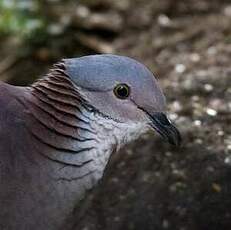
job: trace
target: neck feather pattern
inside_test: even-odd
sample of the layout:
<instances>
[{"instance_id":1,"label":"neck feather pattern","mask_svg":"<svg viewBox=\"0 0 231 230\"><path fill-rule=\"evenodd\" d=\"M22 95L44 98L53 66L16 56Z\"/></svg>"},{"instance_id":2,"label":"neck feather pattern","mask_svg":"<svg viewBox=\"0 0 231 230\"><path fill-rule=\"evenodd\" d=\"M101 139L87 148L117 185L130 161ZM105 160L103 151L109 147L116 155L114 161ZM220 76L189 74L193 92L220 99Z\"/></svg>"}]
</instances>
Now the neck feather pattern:
<instances>
[{"instance_id":1,"label":"neck feather pattern","mask_svg":"<svg viewBox=\"0 0 231 230\"><path fill-rule=\"evenodd\" d=\"M28 107L31 116L28 128L36 143L35 147L38 153L45 158L48 162L52 162L53 168L55 162L56 171L55 178L59 181L78 181L82 183L85 190L92 187L102 176L107 163L112 152L118 149L125 143L138 137L143 129L142 125L134 124L120 123L111 119L101 115L98 111L88 106L83 96L80 94L81 90L77 88L78 86L74 85L66 74L64 63L58 63L53 70L43 78L32 85L30 89L32 96L28 103Z\"/></svg>"},{"instance_id":2,"label":"neck feather pattern","mask_svg":"<svg viewBox=\"0 0 231 230\"><path fill-rule=\"evenodd\" d=\"M24 145L29 150L24 152L26 157L22 157L24 170L30 179L24 186L26 202L36 198L36 200L25 205L33 220L38 220L42 227L38 227L35 229L46 229L49 222L49 229L60 229L65 220L78 205L78 201L85 197L86 191L92 188L102 176L111 154L125 143L138 137L144 128L144 124L125 123L119 122L101 114L93 105L89 105L80 88L72 83L69 77L65 72L65 67L64 63L60 63L43 78L35 83L31 87L18 89L21 93L16 98L18 102L22 104L23 111L22 126L25 131ZM26 160L28 159L35 164L29 164Z\"/></svg>"},{"instance_id":3,"label":"neck feather pattern","mask_svg":"<svg viewBox=\"0 0 231 230\"><path fill-rule=\"evenodd\" d=\"M32 96L28 103L28 107L31 115L30 122L28 129L37 144L35 146L38 153L49 161L57 164L62 170L55 176L60 180L68 181L73 180L81 180L87 177L92 179L86 187L92 187L102 176L110 155L113 151L117 143L116 137L112 135L108 136L112 129L116 129L119 127L114 127L109 119L105 118L88 106L82 95L80 95L79 90L71 81L65 71L65 65L61 62L43 78L39 80L31 86L31 92Z\"/></svg>"}]
</instances>

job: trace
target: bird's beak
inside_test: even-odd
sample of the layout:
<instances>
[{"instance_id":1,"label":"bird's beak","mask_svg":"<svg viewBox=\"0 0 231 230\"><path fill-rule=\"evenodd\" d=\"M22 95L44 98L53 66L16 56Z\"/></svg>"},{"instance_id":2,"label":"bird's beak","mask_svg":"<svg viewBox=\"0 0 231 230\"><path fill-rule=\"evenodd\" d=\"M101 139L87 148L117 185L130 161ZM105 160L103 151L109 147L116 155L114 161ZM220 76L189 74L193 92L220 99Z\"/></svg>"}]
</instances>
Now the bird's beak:
<instances>
[{"instance_id":1,"label":"bird's beak","mask_svg":"<svg viewBox=\"0 0 231 230\"><path fill-rule=\"evenodd\" d=\"M164 113L158 112L152 115L148 114L151 121L151 127L155 129L159 134L171 144L178 146L181 144L181 137L180 133L176 127L172 124Z\"/></svg>"}]
</instances>

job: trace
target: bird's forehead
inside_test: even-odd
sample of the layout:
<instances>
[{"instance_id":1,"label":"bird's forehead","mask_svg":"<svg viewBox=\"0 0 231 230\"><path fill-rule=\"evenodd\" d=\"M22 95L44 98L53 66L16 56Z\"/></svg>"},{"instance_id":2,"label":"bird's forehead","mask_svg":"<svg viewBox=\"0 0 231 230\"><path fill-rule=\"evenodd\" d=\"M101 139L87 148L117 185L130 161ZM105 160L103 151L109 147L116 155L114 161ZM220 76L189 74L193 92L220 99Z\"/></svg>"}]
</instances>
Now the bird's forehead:
<instances>
[{"instance_id":1,"label":"bird's forehead","mask_svg":"<svg viewBox=\"0 0 231 230\"><path fill-rule=\"evenodd\" d=\"M130 58L121 56L113 55L92 55L79 58L67 59L64 60L66 67L66 71L74 83L83 88L94 91L106 91L111 89L118 83L127 83L132 87L141 88L150 86L150 84L153 85L155 80L152 74L145 66L138 62Z\"/></svg>"}]
</instances>

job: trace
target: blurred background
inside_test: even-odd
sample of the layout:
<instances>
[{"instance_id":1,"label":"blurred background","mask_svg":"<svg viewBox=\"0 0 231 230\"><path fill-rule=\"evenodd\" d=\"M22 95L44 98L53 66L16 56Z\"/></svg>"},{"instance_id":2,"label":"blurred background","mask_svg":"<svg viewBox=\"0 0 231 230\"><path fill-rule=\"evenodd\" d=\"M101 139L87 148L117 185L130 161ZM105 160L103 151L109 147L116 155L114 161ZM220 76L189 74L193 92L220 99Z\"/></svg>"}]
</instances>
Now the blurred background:
<instances>
[{"instance_id":1,"label":"blurred background","mask_svg":"<svg viewBox=\"0 0 231 230\"><path fill-rule=\"evenodd\" d=\"M147 65L157 76L167 97L169 116L181 130L184 141L180 150L165 144L159 137L152 135L145 135L138 141L129 145L113 158L100 185L90 193L81 210L77 207L67 229L77 230L160 230L164 229L179 230L231 230L231 224L231 32L231 0L217 0L113 0L0 0L0 80L19 85L27 85L45 73L56 61L64 58L99 53L110 53L121 54L135 58Z\"/></svg>"}]
</instances>

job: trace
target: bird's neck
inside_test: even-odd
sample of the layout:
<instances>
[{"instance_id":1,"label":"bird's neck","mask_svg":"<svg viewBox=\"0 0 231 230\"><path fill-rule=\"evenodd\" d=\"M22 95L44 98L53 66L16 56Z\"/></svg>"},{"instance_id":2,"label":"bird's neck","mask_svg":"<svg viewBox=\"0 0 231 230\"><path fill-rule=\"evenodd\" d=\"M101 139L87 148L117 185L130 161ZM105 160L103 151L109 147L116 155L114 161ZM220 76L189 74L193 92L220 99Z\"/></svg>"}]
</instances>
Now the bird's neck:
<instances>
[{"instance_id":1,"label":"bird's neck","mask_svg":"<svg viewBox=\"0 0 231 230\"><path fill-rule=\"evenodd\" d=\"M112 152L118 149L125 143L139 136L141 129L137 129L137 124L126 124L117 122L102 116L85 105L77 89L59 67L44 78L40 80L31 87L31 98L28 102L28 106L30 115L30 122L28 129L34 139L35 146L34 147L41 157L45 159L51 174L55 180L70 184L70 182L76 182L71 184L72 188L67 188L80 192L79 196L84 194L86 189L91 189L102 176L105 168Z\"/></svg>"},{"instance_id":2,"label":"bird's neck","mask_svg":"<svg viewBox=\"0 0 231 230\"><path fill-rule=\"evenodd\" d=\"M48 161L52 166L52 168L63 168L53 175L58 179L66 181L71 180L82 181L86 180L88 183L88 187L92 187L98 179L102 176L103 170L110 154L110 151L105 152L105 155L100 156L99 151L100 141L98 138L98 134L92 124L94 116L92 112L85 106L83 100L79 94L77 88L72 83L60 65L57 69L53 70L45 77L41 79L31 86L31 94L32 96L28 102L30 114L30 123L28 129L36 143L35 147L38 153Z\"/></svg>"},{"instance_id":3,"label":"bird's neck","mask_svg":"<svg viewBox=\"0 0 231 230\"><path fill-rule=\"evenodd\" d=\"M13 87L10 92L17 91L15 99L21 104L24 111L19 112L21 127L25 131L22 146L27 149L22 153L26 155L21 158L21 164L17 161L17 165L21 165L25 171L25 175L29 175L30 180L21 179L20 184L24 188L26 201L36 197L36 200L28 203L26 207L31 213L31 218L46 223L52 223L53 229L58 229L65 220L78 205L78 201L86 196L86 191L91 188L99 181L102 176L111 154L125 143L139 136L143 127L138 128L136 124L120 123L103 116L93 110L84 103L83 99L79 93L80 92L65 74L60 67L27 89L23 88Z\"/></svg>"}]
</instances>

